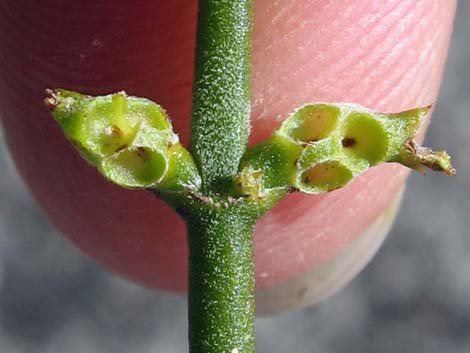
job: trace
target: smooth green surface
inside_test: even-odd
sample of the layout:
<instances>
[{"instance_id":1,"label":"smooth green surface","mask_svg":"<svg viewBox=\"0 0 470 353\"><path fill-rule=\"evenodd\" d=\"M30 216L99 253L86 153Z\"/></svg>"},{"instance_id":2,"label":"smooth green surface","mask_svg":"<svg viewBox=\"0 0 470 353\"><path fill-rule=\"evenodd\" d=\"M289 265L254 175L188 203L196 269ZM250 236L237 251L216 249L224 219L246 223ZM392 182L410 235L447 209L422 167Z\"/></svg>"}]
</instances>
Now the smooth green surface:
<instances>
[{"instance_id":1,"label":"smooth green surface","mask_svg":"<svg viewBox=\"0 0 470 353\"><path fill-rule=\"evenodd\" d=\"M199 2L195 78L194 82L190 148L202 178L203 192L208 193L222 193L238 170L239 162L246 149L250 128L250 97L251 39L253 4L251 0L204 0Z\"/></svg>"}]
</instances>

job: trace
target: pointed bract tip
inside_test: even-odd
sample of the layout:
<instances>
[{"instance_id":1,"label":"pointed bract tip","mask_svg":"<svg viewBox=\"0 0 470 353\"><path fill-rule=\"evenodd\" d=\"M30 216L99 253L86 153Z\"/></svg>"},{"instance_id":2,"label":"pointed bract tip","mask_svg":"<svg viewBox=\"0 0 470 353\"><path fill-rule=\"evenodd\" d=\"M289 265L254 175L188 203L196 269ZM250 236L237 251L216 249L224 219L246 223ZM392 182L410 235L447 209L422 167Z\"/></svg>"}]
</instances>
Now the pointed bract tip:
<instances>
[{"instance_id":1,"label":"pointed bract tip","mask_svg":"<svg viewBox=\"0 0 470 353\"><path fill-rule=\"evenodd\" d=\"M442 172L449 176L453 176L456 174L456 170L452 167L451 162L451 157L444 151L434 151L429 148L419 146L414 140L408 140L405 145L407 151L410 155L411 167L421 172L424 167L425 167L430 169L434 171Z\"/></svg>"},{"instance_id":2,"label":"pointed bract tip","mask_svg":"<svg viewBox=\"0 0 470 353\"><path fill-rule=\"evenodd\" d=\"M432 111L432 109L434 105L434 103L432 103L427 106L421 108L421 109L427 111L425 112L429 112L431 109Z\"/></svg>"},{"instance_id":3,"label":"pointed bract tip","mask_svg":"<svg viewBox=\"0 0 470 353\"><path fill-rule=\"evenodd\" d=\"M60 95L57 91L53 89L48 88L45 90L46 96L44 100L44 103L47 108L52 111L56 108L59 103L60 99Z\"/></svg>"}]
</instances>

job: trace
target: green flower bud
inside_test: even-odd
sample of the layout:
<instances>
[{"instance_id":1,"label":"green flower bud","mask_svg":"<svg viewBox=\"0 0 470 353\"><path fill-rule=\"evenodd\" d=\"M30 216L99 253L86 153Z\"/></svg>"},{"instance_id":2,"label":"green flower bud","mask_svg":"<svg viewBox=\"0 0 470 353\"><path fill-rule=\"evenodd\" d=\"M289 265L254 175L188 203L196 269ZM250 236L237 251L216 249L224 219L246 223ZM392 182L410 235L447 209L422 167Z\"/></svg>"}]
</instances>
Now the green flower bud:
<instances>
[{"instance_id":1,"label":"green flower bud","mask_svg":"<svg viewBox=\"0 0 470 353\"><path fill-rule=\"evenodd\" d=\"M241 162L241 172L236 176L235 181L237 189L239 195L264 195L266 191L292 184L295 180L296 176L296 164L302 151L302 147L286 138L275 134L269 139L248 150Z\"/></svg>"},{"instance_id":2,"label":"green flower bud","mask_svg":"<svg viewBox=\"0 0 470 353\"><path fill-rule=\"evenodd\" d=\"M331 104L319 103L302 106L289 115L280 128L274 132L272 137L248 150L241 163L241 172L234 181L240 184L239 189L246 189L253 192L253 185L263 185L262 193L267 193L270 189L293 188L307 193L316 194L331 191L344 186L356 177L375 165L386 162L396 162L420 171L425 167L451 175L455 173L450 164L450 157L444 152L434 152L430 149L419 147L413 140L430 108L428 107L415 109L395 114L375 113L356 104ZM251 175L251 179L244 177L247 173Z\"/></svg>"},{"instance_id":3,"label":"green flower bud","mask_svg":"<svg viewBox=\"0 0 470 353\"><path fill-rule=\"evenodd\" d=\"M182 188L185 184L196 186L201 182L191 156L179 143L178 137L172 130L171 124L164 110L156 104L146 99L127 96L124 92L98 97L93 97L74 92L58 89L59 90L48 90L49 97L44 101L68 138L72 142L84 159L97 168L110 181L127 188L157 188L164 185L169 188ZM167 180L170 175L172 180Z\"/></svg>"}]
</instances>

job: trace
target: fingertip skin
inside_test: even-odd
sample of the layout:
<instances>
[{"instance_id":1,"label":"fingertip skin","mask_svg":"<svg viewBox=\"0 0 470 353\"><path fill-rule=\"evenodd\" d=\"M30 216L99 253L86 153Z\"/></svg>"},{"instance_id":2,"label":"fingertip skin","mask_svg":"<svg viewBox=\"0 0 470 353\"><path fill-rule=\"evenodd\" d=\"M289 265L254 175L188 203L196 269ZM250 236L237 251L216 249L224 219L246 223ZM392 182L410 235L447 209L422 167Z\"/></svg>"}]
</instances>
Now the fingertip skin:
<instances>
[{"instance_id":1,"label":"fingertip skin","mask_svg":"<svg viewBox=\"0 0 470 353\"><path fill-rule=\"evenodd\" d=\"M0 0L0 113L7 140L18 169L49 217L70 240L100 263L124 276L147 286L173 290L184 290L186 285L186 244L184 224L167 206L147 192L124 190L110 184L82 160L64 138L43 104L45 87L61 87L91 94L103 94L123 90L132 95L151 98L166 109L183 143L189 142L189 123L195 42L197 2L190 0L174 2L84 0L79 2L47 0L41 2ZM436 99L450 36L456 1L442 0L335 1L257 0L255 4L252 80L252 144L267 137L292 110L306 103L318 101L355 102L377 111L396 112L433 103ZM345 188L323 196L291 195L257 224L255 236L255 253L257 285L262 288L283 282L334 257L385 210L406 179L407 171L395 165L386 165L373 170Z\"/></svg>"}]
</instances>

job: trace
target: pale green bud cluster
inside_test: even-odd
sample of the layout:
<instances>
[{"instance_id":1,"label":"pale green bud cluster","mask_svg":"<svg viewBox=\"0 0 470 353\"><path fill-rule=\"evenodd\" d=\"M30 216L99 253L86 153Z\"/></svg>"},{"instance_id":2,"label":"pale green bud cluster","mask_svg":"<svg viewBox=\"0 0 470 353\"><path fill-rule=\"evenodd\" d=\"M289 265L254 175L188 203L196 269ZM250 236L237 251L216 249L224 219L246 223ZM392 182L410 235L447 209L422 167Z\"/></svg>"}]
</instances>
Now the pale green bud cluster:
<instances>
[{"instance_id":1,"label":"pale green bud cluster","mask_svg":"<svg viewBox=\"0 0 470 353\"><path fill-rule=\"evenodd\" d=\"M154 188L168 190L177 190L187 186L197 188L200 183L199 174L190 154L179 142L178 137L173 131L170 121L165 112L160 106L146 99L127 96L124 92L98 97L93 97L65 90L48 90L49 97L45 101L68 138L75 146L84 159L97 168L109 180L121 186L129 188Z\"/></svg>"},{"instance_id":2,"label":"pale green bud cluster","mask_svg":"<svg viewBox=\"0 0 470 353\"><path fill-rule=\"evenodd\" d=\"M228 195L246 197L252 201L264 198L273 192L300 191L312 194L328 192L342 187L359 175L375 165L386 162L397 162L414 169L422 170L426 167L453 175L450 158L445 152L437 152L418 146L413 140L430 108L419 108L395 114L375 113L355 104L333 104L319 103L305 105L292 112L280 127L270 138L247 150L240 163L240 171L234 178L233 188ZM199 192L201 181L200 175L191 155L180 143L164 110L158 105L146 99L127 96L124 92L98 97L93 97L65 90L50 90L46 103L68 138L87 161L98 169L110 181L127 188L145 188L166 191Z\"/></svg>"},{"instance_id":3,"label":"pale green bud cluster","mask_svg":"<svg viewBox=\"0 0 470 353\"><path fill-rule=\"evenodd\" d=\"M267 140L248 150L241 163L241 172L234 178L238 190L241 194L262 196L271 190L281 188L289 188L312 194L316 194L331 191L342 187L359 175L375 165L386 162L397 162L414 169L421 170L426 167L453 175L454 171L450 164L450 157L444 152L435 152L418 146L413 140L430 108L415 109L396 114L387 114L375 113L355 104L328 104L320 103L305 105L291 113L278 130Z\"/></svg>"}]
</instances>

